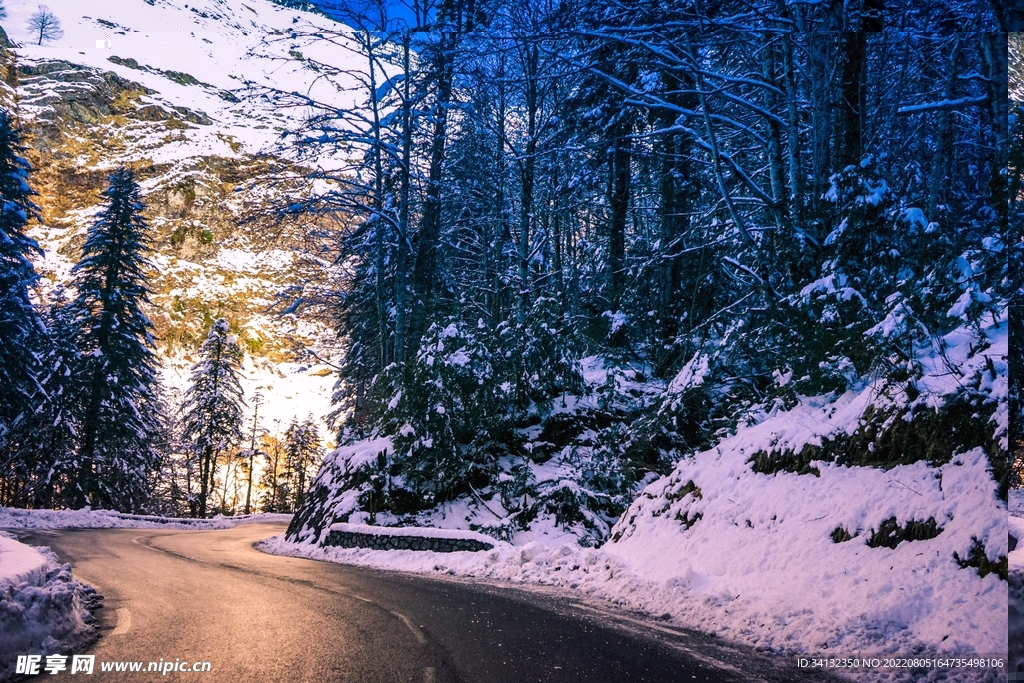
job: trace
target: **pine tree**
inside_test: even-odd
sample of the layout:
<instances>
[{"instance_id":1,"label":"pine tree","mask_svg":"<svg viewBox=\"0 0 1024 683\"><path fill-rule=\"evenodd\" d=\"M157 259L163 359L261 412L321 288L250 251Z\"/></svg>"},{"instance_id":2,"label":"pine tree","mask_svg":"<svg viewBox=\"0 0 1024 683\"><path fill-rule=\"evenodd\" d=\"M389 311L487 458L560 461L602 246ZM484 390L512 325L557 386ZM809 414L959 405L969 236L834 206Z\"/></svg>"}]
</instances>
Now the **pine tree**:
<instances>
[{"instance_id":1,"label":"pine tree","mask_svg":"<svg viewBox=\"0 0 1024 683\"><path fill-rule=\"evenodd\" d=\"M34 468L32 507L50 507L54 505L73 503L77 488L78 470L76 454L79 441L83 399L82 374L75 371L80 363L76 337L76 309L73 302L68 301L63 286L58 286L50 295L50 302L45 311L46 341L40 354L42 398L28 423L22 449Z\"/></svg>"},{"instance_id":2,"label":"pine tree","mask_svg":"<svg viewBox=\"0 0 1024 683\"><path fill-rule=\"evenodd\" d=\"M24 483L24 452L18 453L12 432L23 426L40 400L39 370L36 353L43 337L43 325L29 297L29 290L38 278L30 259L32 253L41 254L41 248L24 233L29 221L38 217L38 210L30 199L35 193L28 184L29 164L21 155L24 150L20 133L14 126L10 112L0 109L0 397L0 463L3 467L5 484L0 494L0 501L12 502L12 491L5 490L17 481Z\"/></svg>"},{"instance_id":3,"label":"pine tree","mask_svg":"<svg viewBox=\"0 0 1024 683\"><path fill-rule=\"evenodd\" d=\"M185 442L190 443L198 459L200 488L193 515L203 517L207 514L208 499L213 487L219 455L241 441L243 437L241 429L244 403L240 379L243 354L225 318L219 318L214 324L200 351L201 360L191 370L191 384L182 407L182 435Z\"/></svg>"},{"instance_id":4,"label":"pine tree","mask_svg":"<svg viewBox=\"0 0 1024 683\"><path fill-rule=\"evenodd\" d=\"M107 200L86 238L82 259L72 270L78 295L76 302L80 358L78 370L83 381L83 413L79 454L79 491L74 504L136 510L146 499L147 477L160 463L156 440L161 428L162 408L150 321L140 307L148 303L149 291L145 284L146 255L150 248L140 191L132 171L123 167L111 174L109 187L101 195Z\"/></svg>"}]
</instances>

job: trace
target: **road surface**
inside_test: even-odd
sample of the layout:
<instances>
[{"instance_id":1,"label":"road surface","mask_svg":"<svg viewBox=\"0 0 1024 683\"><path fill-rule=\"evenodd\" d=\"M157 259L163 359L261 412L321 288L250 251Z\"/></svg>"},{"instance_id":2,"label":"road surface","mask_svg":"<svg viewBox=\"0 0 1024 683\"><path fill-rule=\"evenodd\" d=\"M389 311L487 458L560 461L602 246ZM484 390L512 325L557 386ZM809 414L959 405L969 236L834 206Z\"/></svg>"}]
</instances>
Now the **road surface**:
<instances>
[{"instance_id":1,"label":"road surface","mask_svg":"<svg viewBox=\"0 0 1024 683\"><path fill-rule=\"evenodd\" d=\"M87 680L246 682L463 683L584 682L589 683L803 681L819 680L747 649L598 608L552 594L381 571L264 554L251 547L258 540L284 531L283 524L248 524L225 530L197 531L123 529L42 531L18 530L17 535L28 543L50 546L63 561L71 562L76 578L94 585L105 597L105 607L98 612L101 637L87 652L96 655L96 673ZM99 672L101 662L130 661L210 662L210 672L154 673Z\"/></svg>"}]
</instances>

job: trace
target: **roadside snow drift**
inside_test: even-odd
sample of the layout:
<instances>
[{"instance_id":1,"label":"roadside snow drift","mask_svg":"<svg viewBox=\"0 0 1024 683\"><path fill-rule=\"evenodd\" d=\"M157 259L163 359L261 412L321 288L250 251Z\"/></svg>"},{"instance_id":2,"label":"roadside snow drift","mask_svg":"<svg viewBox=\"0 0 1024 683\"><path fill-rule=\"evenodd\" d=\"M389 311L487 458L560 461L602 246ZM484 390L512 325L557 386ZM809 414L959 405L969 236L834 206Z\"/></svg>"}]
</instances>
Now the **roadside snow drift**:
<instances>
[{"instance_id":1,"label":"roadside snow drift","mask_svg":"<svg viewBox=\"0 0 1024 683\"><path fill-rule=\"evenodd\" d=\"M60 564L56 556L47 548L32 548L0 533L0 681L13 677L17 654L48 654L76 649L94 637L93 618L88 609L101 599L92 588L72 578L70 564Z\"/></svg>"},{"instance_id":2,"label":"roadside snow drift","mask_svg":"<svg viewBox=\"0 0 1024 683\"><path fill-rule=\"evenodd\" d=\"M0 528L52 529L73 528L172 528L217 529L230 528L242 523L289 522L293 516L289 514L263 514L239 515L227 517L220 515L207 519L178 518L127 514L109 510L92 510L87 507L77 510L24 509L0 507Z\"/></svg>"}]
</instances>

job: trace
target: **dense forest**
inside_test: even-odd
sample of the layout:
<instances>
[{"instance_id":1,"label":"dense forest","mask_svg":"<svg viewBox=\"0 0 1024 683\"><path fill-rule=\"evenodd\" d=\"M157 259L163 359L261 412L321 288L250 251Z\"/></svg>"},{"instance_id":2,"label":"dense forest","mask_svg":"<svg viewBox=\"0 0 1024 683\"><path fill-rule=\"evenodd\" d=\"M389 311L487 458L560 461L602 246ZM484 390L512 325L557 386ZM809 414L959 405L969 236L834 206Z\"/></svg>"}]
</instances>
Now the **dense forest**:
<instances>
[{"instance_id":1,"label":"dense forest","mask_svg":"<svg viewBox=\"0 0 1024 683\"><path fill-rule=\"evenodd\" d=\"M302 293L340 328L341 377L335 398L340 442L387 434L394 448L344 485L362 491L362 509L406 514L491 487L523 523L544 508L565 520L615 520L645 478L745 423L795 405L799 396L837 395L870 379L887 378L889 409L864 417L860 436L762 463L763 471L800 470L815 456L883 468L918 460L941 462L958 446L985 445L1005 496L1007 457L982 419L995 409L977 378L963 378L961 392L929 419L919 385L921 348L942 349L944 335L959 327L975 330L978 348L986 343L980 328L1004 318L1012 289L1007 250L1008 216L1018 219L1022 122L1008 111L1005 15L983 4L849 3L477 2L450 1L391 10L384 2L348 3L332 11L354 29L332 35L292 33L291 41L334 41L345 58L315 67L357 75L356 109L342 111L297 93L264 93L317 112L287 138L299 158L315 161L327 149L351 149L351 164L312 174L332 187L283 212L343 215L345 228L313 235L336 270L337 286ZM537 489L524 463L543 462L566 444L589 446L571 485ZM583 373L596 362L608 372L597 410L572 410L573 398L586 391ZM532 428L551 449L525 444Z\"/></svg>"},{"instance_id":2,"label":"dense forest","mask_svg":"<svg viewBox=\"0 0 1024 683\"><path fill-rule=\"evenodd\" d=\"M813 456L878 467L946 458L960 446L985 445L1004 494L1010 475L1005 453L984 420L995 411L981 377L961 377L959 392L932 411L920 385L922 348L942 353L943 336L960 327L986 345L982 327L1004 320L1017 282L1020 183L1024 167L1024 122L1007 96L1008 42L1017 17L999 2L710 3L591 0L450 0L404 4L356 0L310 8L343 21L333 33L296 20L290 33L266 37L294 45L290 56L322 74L349 79L351 107L252 84L238 96L259 97L307 114L281 137L294 166L251 184L294 184L294 169L305 169L305 188L270 216L281 225L302 225L306 256L331 276L330 285L295 283L287 311L322 317L338 337L314 350L340 367L332 418L340 444L386 435L393 446L348 482L365 510L402 516L487 489L524 523L544 510L604 533L649 477L744 424L795 406L801 397L839 394L870 379L886 378L888 409L864 417L863 434L814 452L766 457L757 467L801 471ZM213 323L187 397L166 397L156 384L144 273L147 248L143 205L129 169L114 175L72 284L72 297L42 309L32 302L34 245L24 234L35 215L23 143L5 116L2 155L4 299L0 370L7 394L0 419L3 504L97 506L198 515L228 510L226 475L216 495L218 467L237 467L252 507L254 456L266 463L264 510L303 508L307 476L320 450L311 419L273 440L250 428L235 376L240 352L225 327ZM569 446L572 480L541 489L528 468ZM330 44L337 60L314 61L301 48ZM314 514L319 499L312 495L300 516ZM103 236L108 226L120 226L128 237ZM587 394L597 396L596 407L576 408Z\"/></svg>"}]
</instances>

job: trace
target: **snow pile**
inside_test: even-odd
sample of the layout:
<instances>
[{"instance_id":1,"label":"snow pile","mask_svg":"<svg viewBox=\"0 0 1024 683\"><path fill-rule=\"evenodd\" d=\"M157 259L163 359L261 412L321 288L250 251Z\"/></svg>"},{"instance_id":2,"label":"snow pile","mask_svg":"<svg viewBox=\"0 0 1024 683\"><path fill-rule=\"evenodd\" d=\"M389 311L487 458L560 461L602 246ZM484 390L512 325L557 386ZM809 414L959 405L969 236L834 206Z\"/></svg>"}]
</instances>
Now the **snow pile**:
<instances>
[{"instance_id":1,"label":"snow pile","mask_svg":"<svg viewBox=\"0 0 1024 683\"><path fill-rule=\"evenodd\" d=\"M242 523L287 522L291 520L291 515L283 514L264 514L242 515L227 517L218 515L210 519L194 519L125 514L108 510L92 510L87 507L79 510L69 510L25 509L0 507L0 528L60 529L65 528L126 528L219 529L230 528Z\"/></svg>"},{"instance_id":2,"label":"snow pile","mask_svg":"<svg viewBox=\"0 0 1024 683\"><path fill-rule=\"evenodd\" d=\"M821 478L795 474L757 475L745 467L748 448L741 438L757 438L756 430L748 430L735 440L680 464L672 476L649 487L623 520L621 539L608 545L605 550L648 579L678 591L677 613L690 625L772 649L843 653L936 651L962 653L998 653L1006 650L1005 585L994 573L981 579L973 568L960 568L953 555L968 558L976 538L981 541L993 561L1006 553L1005 521L982 449L976 449L937 469L921 463L885 471L820 464ZM912 520L935 519L943 531L934 539L902 542L894 548L867 546L864 540L893 516L901 526ZM855 537L836 543L832 533L841 527ZM697 485L693 492L678 495L691 480Z\"/></svg>"},{"instance_id":3,"label":"snow pile","mask_svg":"<svg viewBox=\"0 0 1024 683\"><path fill-rule=\"evenodd\" d=\"M266 551L367 566L560 586L654 615L668 615L674 623L777 652L843 655L939 653L994 655L1007 652L1006 585L995 571L984 572L978 564L994 567L1008 554L1006 512L983 447L965 448L940 464L921 461L886 469L812 461L810 473L757 473L750 464L755 452L792 452L859 429L868 406L898 407L881 379L839 396L801 397L795 409L767 414L711 448L680 461L670 475L649 484L613 529L612 540L598 550L519 537L516 545L500 542L490 552L450 554L317 547L312 534L293 544L278 536L261 544ZM926 369L915 401L929 411L941 408L969 378L978 378L978 393L997 405L985 430L1005 446L1006 364L1006 317L985 328L986 344L979 350L976 337L956 331L946 337L941 351L922 351L919 360ZM350 467L374 457L386 444L381 440L348 447L344 461ZM458 527L462 510L453 510L444 522ZM340 500L354 491L337 492Z\"/></svg>"},{"instance_id":4,"label":"snow pile","mask_svg":"<svg viewBox=\"0 0 1024 683\"><path fill-rule=\"evenodd\" d=\"M27 581L37 580L40 573L45 571L47 563L47 558L35 549L7 536L0 532L0 582L16 584Z\"/></svg>"},{"instance_id":5,"label":"snow pile","mask_svg":"<svg viewBox=\"0 0 1024 683\"><path fill-rule=\"evenodd\" d=\"M91 624L94 620L88 609L102 599L92 588L72 578L70 564L61 564L48 548L32 548L0 533L0 648L0 681L13 676L17 654L49 654L78 648L96 636Z\"/></svg>"}]
</instances>

